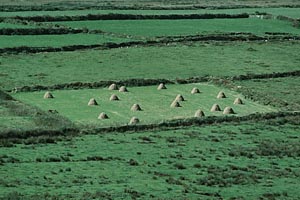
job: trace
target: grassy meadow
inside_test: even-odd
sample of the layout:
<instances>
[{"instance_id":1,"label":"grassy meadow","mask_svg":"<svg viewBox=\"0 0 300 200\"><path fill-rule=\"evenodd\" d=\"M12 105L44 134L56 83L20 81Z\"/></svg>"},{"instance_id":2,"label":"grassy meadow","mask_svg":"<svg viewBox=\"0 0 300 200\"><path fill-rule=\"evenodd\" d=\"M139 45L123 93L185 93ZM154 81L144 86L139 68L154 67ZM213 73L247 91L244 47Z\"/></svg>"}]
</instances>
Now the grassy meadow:
<instances>
[{"instance_id":1,"label":"grassy meadow","mask_svg":"<svg viewBox=\"0 0 300 200\"><path fill-rule=\"evenodd\" d=\"M125 34L135 36L153 37L162 36L189 35L200 34L222 33L235 32L241 32L252 33L258 35L264 35L265 32L278 32L296 34L300 34L300 29L298 28L292 27L291 23L277 20L264 20L257 18L248 18L244 19L211 19L205 20L201 19L187 20L110 20L88 21L57 22L54 24L65 25L74 28L87 28L93 30L99 30L121 34Z\"/></svg>"},{"instance_id":2,"label":"grassy meadow","mask_svg":"<svg viewBox=\"0 0 300 200\"><path fill-rule=\"evenodd\" d=\"M228 124L183 128L178 130L146 132L121 134L117 133L82 136L49 144L19 144L12 148L1 148L0 183L0 195L7 198L36 199L46 198L65 199L163 199L268 199L297 199L300 195L298 188L300 172L299 157L299 121L295 119L288 119L289 123L278 125L276 121L234 124Z\"/></svg>"},{"instance_id":3,"label":"grassy meadow","mask_svg":"<svg viewBox=\"0 0 300 200\"><path fill-rule=\"evenodd\" d=\"M139 87L129 88L130 92L126 93L104 89L65 90L53 91L54 99L43 99L44 91L28 93L16 93L14 97L28 104L36 106L44 110L57 110L59 114L79 124L94 124L97 126L111 126L128 124L132 116L138 117L143 124L158 123L165 120L190 118L194 117L196 110L201 109L208 116L223 116L222 112L215 112L210 112L211 106L217 102L223 111L226 106L232 107L238 116L246 115L258 112L273 112L277 110L274 108L260 105L245 99L245 105L234 105L233 103L236 97L244 98L241 95L229 90L206 84L188 84L186 85L168 85L166 90L162 90L158 91L156 86ZM182 94L186 101L180 103L182 107L176 108L169 107L177 95ZM141 106L142 111L131 111L130 108L135 102ZM105 112L110 119L104 120L96 119L101 112ZM99 105L97 106L89 106L87 105L90 98L95 98ZM220 91L224 91L228 98L222 99L216 98ZM119 101L110 101L109 99L112 94L116 94L120 99ZM191 94L191 90L195 87L199 88L202 93L196 94Z\"/></svg>"},{"instance_id":4,"label":"grassy meadow","mask_svg":"<svg viewBox=\"0 0 300 200\"><path fill-rule=\"evenodd\" d=\"M85 82L92 82L102 80L121 80L133 78L164 78L168 79L185 78L197 76L232 76L244 74L255 74L277 72L284 72L298 70L300 61L298 54L300 50L299 42L242 42L220 43L194 43L189 45L175 44L168 46L136 47L112 49L108 50L96 50L50 53L7 55L0 56L0 69L1 75L0 84L0 88L8 90L17 87L35 85L50 85L80 81Z\"/></svg>"},{"instance_id":5,"label":"grassy meadow","mask_svg":"<svg viewBox=\"0 0 300 200\"><path fill-rule=\"evenodd\" d=\"M16 29L20 28L24 29L25 28L35 28L35 26L31 25L26 25L14 24L10 23L0 22L0 29L6 28L7 29L14 29L18 28ZM2 48L2 45L1 46Z\"/></svg>"},{"instance_id":6,"label":"grassy meadow","mask_svg":"<svg viewBox=\"0 0 300 200\"><path fill-rule=\"evenodd\" d=\"M109 42L114 43L119 43L133 41L132 39L120 38L113 36L97 34L63 34L61 35L22 35L0 36L1 48L16 47L24 46L35 47L59 47L75 45L89 45L109 43Z\"/></svg>"}]
</instances>

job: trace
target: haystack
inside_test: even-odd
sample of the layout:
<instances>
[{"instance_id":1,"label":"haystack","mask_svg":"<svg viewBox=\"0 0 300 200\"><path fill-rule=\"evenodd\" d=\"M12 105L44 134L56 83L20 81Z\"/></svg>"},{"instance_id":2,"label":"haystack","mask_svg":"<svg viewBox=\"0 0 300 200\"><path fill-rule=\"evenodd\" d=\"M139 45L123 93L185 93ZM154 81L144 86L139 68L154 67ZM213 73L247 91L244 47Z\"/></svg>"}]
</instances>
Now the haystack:
<instances>
[{"instance_id":1,"label":"haystack","mask_svg":"<svg viewBox=\"0 0 300 200\"><path fill-rule=\"evenodd\" d=\"M110 101L118 101L119 99L117 95L113 94L112 94L110 98Z\"/></svg>"},{"instance_id":2,"label":"haystack","mask_svg":"<svg viewBox=\"0 0 300 200\"><path fill-rule=\"evenodd\" d=\"M221 111L221 110L218 104L214 104L211 109L210 111L212 112Z\"/></svg>"},{"instance_id":3,"label":"haystack","mask_svg":"<svg viewBox=\"0 0 300 200\"><path fill-rule=\"evenodd\" d=\"M180 107L181 107L181 106L179 102L175 100L176 101L173 101L171 105L169 106L173 108Z\"/></svg>"},{"instance_id":4,"label":"haystack","mask_svg":"<svg viewBox=\"0 0 300 200\"><path fill-rule=\"evenodd\" d=\"M119 92L128 92L128 88L127 90L126 86L121 86L119 90Z\"/></svg>"},{"instance_id":5,"label":"haystack","mask_svg":"<svg viewBox=\"0 0 300 200\"><path fill-rule=\"evenodd\" d=\"M203 111L201 110L197 110L195 113L194 117L204 117L205 115Z\"/></svg>"},{"instance_id":6,"label":"haystack","mask_svg":"<svg viewBox=\"0 0 300 200\"><path fill-rule=\"evenodd\" d=\"M142 111L142 110L139 104L134 104L131 108L132 111Z\"/></svg>"},{"instance_id":7,"label":"haystack","mask_svg":"<svg viewBox=\"0 0 300 200\"><path fill-rule=\"evenodd\" d=\"M164 83L160 83L157 89L159 90L166 89L167 89Z\"/></svg>"},{"instance_id":8,"label":"haystack","mask_svg":"<svg viewBox=\"0 0 300 200\"><path fill-rule=\"evenodd\" d=\"M240 98L236 98L234 102L234 104L237 104L235 105L239 104L243 104L243 102Z\"/></svg>"},{"instance_id":9,"label":"haystack","mask_svg":"<svg viewBox=\"0 0 300 200\"><path fill-rule=\"evenodd\" d=\"M98 119L109 119L108 115L105 113L103 112L99 114Z\"/></svg>"},{"instance_id":10,"label":"haystack","mask_svg":"<svg viewBox=\"0 0 300 200\"><path fill-rule=\"evenodd\" d=\"M136 117L132 117L129 123L131 125L133 125L138 123L141 121Z\"/></svg>"},{"instance_id":11,"label":"haystack","mask_svg":"<svg viewBox=\"0 0 300 200\"><path fill-rule=\"evenodd\" d=\"M118 88L116 84L111 84L108 89L111 90L118 90Z\"/></svg>"},{"instance_id":12,"label":"haystack","mask_svg":"<svg viewBox=\"0 0 300 200\"><path fill-rule=\"evenodd\" d=\"M48 91L44 94L44 99L53 98L55 97Z\"/></svg>"},{"instance_id":13,"label":"haystack","mask_svg":"<svg viewBox=\"0 0 300 200\"><path fill-rule=\"evenodd\" d=\"M235 114L234 110L230 107L226 107L223 112L223 114Z\"/></svg>"},{"instance_id":14,"label":"haystack","mask_svg":"<svg viewBox=\"0 0 300 200\"><path fill-rule=\"evenodd\" d=\"M88 106L98 105L97 101L93 98L91 98L88 103Z\"/></svg>"},{"instance_id":15,"label":"haystack","mask_svg":"<svg viewBox=\"0 0 300 200\"><path fill-rule=\"evenodd\" d=\"M178 94L175 99L175 101L185 101L184 97L180 94Z\"/></svg>"},{"instance_id":16,"label":"haystack","mask_svg":"<svg viewBox=\"0 0 300 200\"><path fill-rule=\"evenodd\" d=\"M220 91L217 96L218 99L225 98L226 98L226 96L224 92Z\"/></svg>"},{"instance_id":17,"label":"haystack","mask_svg":"<svg viewBox=\"0 0 300 200\"><path fill-rule=\"evenodd\" d=\"M199 89L195 87L195 88L192 89L191 94L195 94L200 93L200 90Z\"/></svg>"}]
</instances>

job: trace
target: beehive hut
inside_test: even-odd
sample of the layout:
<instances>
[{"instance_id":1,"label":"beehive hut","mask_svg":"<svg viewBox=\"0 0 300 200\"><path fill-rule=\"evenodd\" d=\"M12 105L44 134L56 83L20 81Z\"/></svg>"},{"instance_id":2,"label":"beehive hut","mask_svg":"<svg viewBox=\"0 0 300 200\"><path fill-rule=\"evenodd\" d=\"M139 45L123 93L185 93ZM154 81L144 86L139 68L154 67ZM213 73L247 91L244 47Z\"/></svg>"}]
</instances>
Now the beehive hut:
<instances>
[{"instance_id":1,"label":"beehive hut","mask_svg":"<svg viewBox=\"0 0 300 200\"><path fill-rule=\"evenodd\" d=\"M116 101L120 100L117 95L113 94L112 94L110 98L110 101Z\"/></svg>"},{"instance_id":2,"label":"beehive hut","mask_svg":"<svg viewBox=\"0 0 300 200\"><path fill-rule=\"evenodd\" d=\"M226 107L223 112L223 114L235 114L234 110L230 107Z\"/></svg>"},{"instance_id":3,"label":"beehive hut","mask_svg":"<svg viewBox=\"0 0 300 200\"><path fill-rule=\"evenodd\" d=\"M180 107L181 107L181 106L179 102L175 100L176 101L173 101L171 105L169 106L173 108Z\"/></svg>"},{"instance_id":4,"label":"beehive hut","mask_svg":"<svg viewBox=\"0 0 300 200\"><path fill-rule=\"evenodd\" d=\"M119 88L119 92L128 92L128 88L127 90L126 86L122 86Z\"/></svg>"},{"instance_id":5,"label":"beehive hut","mask_svg":"<svg viewBox=\"0 0 300 200\"><path fill-rule=\"evenodd\" d=\"M204 117L205 115L203 111L201 110L197 110L195 113L194 117Z\"/></svg>"},{"instance_id":6,"label":"beehive hut","mask_svg":"<svg viewBox=\"0 0 300 200\"><path fill-rule=\"evenodd\" d=\"M195 94L200 93L200 90L198 88L194 87L191 92L191 94Z\"/></svg>"},{"instance_id":7,"label":"beehive hut","mask_svg":"<svg viewBox=\"0 0 300 200\"><path fill-rule=\"evenodd\" d=\"M98 119L109 119L108 115L105 113L103 112L99 114Z\"/></svg>"},{"instance_id":8,"label":"beehive hut","mask_svg":"<svg viewBox=\"0 0 300 200\"><path fill-rule=\"evenodd\" d=\"M184 97L180 94L178 94L175 99L175 101L185 101Z\"/></svg>"},{"instance_id":9,"label":"beehive hut","mask_svg":"<svg viewBox=\"0 0 300 200\"><path fill-rule=\"evenodd\" d=\"M88 103L88 106L91 106L98 105L97 101L93 98L91 98Z\"/></svg>"},{"instance_id":10,"label":"beehive hut","mask_svg":"<svg viewBox=\"0 0 300 200\"><path fill-rule=\"evenodd\" d=\"M218 104L214 104L211 109L210 111L212 112L221 111L221 110Z\"/></svg>"},{"instance_id":11,"label":"beehive hut","mask_svg":"<svg viewBox=\"0 0 300 200\"><path fill-rule=\"evenodd\" d=\"M243 102L240 98L236 98L234 101L234 104L238 105L239 104L243 104Z\"/></svg>"},{"instance_id":12,"label":"beehive hut","mask_svg":"<svg viewBox=\"0 0 300 200\"><path fill-rule=\"evenodd\" d=\"M132 117L129 123L131 125L133 125L138 123L141 121L136 117Z\"/></svg>"},{"instance_id":13,"label":"beehive hut","mask_svg":"<svg viewBox=\"0 0 300 200\"><path fill-rule=\"evenodd\" d=\"M142 111L142 110L139 104L135 104L131 107L131 111Z\"/></svg>"},{"instance_id":14,"label":"beehive hut","mask_svg":"<svg viewBox=\"0 0 300 200\"><path fill-rule=\"evenodd\" d=\"M225 98L226 98L226 96L224 92L220 91L217 96L218 99Z\"/></svg>"},{"instance_id":15,"label":"beehive hut","mask_svg":"<svg viewBox=\"0 0 300 200\"><path fill-rule=\"evenodd\" d=\"M159 90L166 89L167 89L164 83L160 83L157 89Z\"/></svg>"},{"instance_id":16,"label":"beehive hut","mask_svg":"<svg viewBox=\"0 0 300 200\"><path fill-rule=\"evenodd\" d=\"M53 98L55 97L51 94L53 93L50 93L48 90L44 95L44 99Z\"/></svg>"},{"instance_id":17,"label":"beehive hut","mask_svg":"<svg viewBox=\"0 0 300 200\"><path fill-rule=\"evenodd\" d=\"M118 88L116 84L111 84L108 89L111 90L118 90Z\"/></svg>"}]
</instances>

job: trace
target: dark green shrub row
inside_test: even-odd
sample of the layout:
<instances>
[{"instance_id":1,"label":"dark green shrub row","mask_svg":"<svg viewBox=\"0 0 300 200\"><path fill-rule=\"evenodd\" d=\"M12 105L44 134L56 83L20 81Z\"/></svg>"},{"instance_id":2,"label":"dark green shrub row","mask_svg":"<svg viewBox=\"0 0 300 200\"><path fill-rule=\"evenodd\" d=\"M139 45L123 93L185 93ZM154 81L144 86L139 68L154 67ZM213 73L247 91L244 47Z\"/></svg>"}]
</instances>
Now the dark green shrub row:
<instances>
[{"instance_id":1,"label":"dark green shrub row","mask_svg":"<svg viewBox=\"0 0 300 200\"><path fill-rule=\"evenodd\" d=\"M226 14L190 14L180 15L176 14L166 15L144 15L122 14L117 14L111 13L109 14L90 14L86 15L70 16L28 16L24 17L20 16L12 17L12 19L23 20L39 22L45 22L66 21L74 21L95 20L137 20L154 19L158 19L162 20L167 19L171 20L174 19L205 19L226 18L247 18L250 16L249 15L245 13L241 14L232 14L234 15Z\"/></svg>"},{"instance_id":2,"label":"dark green shrub row","mask_svg":"<svg viewBox=\"0 0 300 200\"><path fill-rule=\"evenodd\" d=\"M251 74L235 76L231 78L231 80L238 81L248 80L255 79L261 79L278 78L294 76L300 76L300 70L295 70L297 71L285 72L276 72L268 74Z\"/></svg>"},{"instance_id":3,"label":"dark green shrub row","mask_svg":"<svg viewBox=\"0 0 300 200\"><path fill-rule=\"evenodd\" d=\"M85 33L86 31L82 29L78 29L60 28L15 28L3 28L5 29L0 29L0 35L55 35L68 34L72 34Z\"/></svg>"}]
</instances>

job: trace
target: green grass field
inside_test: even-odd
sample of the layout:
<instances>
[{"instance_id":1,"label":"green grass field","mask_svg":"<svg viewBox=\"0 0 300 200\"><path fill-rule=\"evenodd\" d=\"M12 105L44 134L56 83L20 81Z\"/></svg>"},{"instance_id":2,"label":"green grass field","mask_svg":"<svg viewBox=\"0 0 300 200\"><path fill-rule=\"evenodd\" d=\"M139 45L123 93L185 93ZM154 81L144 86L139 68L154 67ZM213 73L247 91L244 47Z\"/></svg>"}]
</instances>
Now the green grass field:
<instances>
[{"instance_id":1,"label":"green grass field","mask_svg":"<svg viewBox=\"0 0 300 200\"><path fill-rule=\"evenodd\" d=\"M89 124L94 124L98 126L111 126L128 124L132 116L138 117L143 124L156 123L166 120L190 118L194 117L196 110L201 109L208 116L223 116L222 112L210 112L210 109L214 103L219 104L222 110L227 106L232 107L239 117L245 115L258 112L271 112L276 111L274 108L263 106L244 99L246 105L233 105L234 99L241 96L237 93L211 85L203 84L189 84L187 85L169 85L167 90L157 91L157 86L153 86L129 88L130 92L126 93L121 93L117 91L111 91L107 89L66 90L53 91L54 99L42 99L45 92L21 93L14 94L14 97L24 102L38 107L44 110L56 110L63 116L73 121L84 125ZM187 100L181 103L182 107L178 108L171 108L170 106L177 94L181 94ZM143 111L135 112L130 110L131 106L136 103L140 104ZM96 119L101 112L105 112L111 119L103 120ZM86 106L90 98L95 98L99 105L97 106ZM228 98L220 99L216 98L219 91L224 91ZM202 93L198 94L191 94L192 87L198 87ZM120 99L120 101L110 101L109 99L112 94L116 94Z\"/></svg>"},{"instance_id":2,"label":"green grass field","mask_svg":"<svg viewBox=\"0 0 300 200\"><path fill-rule=\"evenodd\" d=\"M110 13L127 14L154 15L158 15L181 14L205 14L209 13L214 14L239 14L246 13L253 14L256 12L264 12L269 13L275 15L281 15L288 16L294 18L300 18L300 8L241 8L239 9L219 9L213 10L209 9L187 10L92 10L94 9L88 10L78 10L56 11L38 11L16 12L1 12L0 17L26 16L71 16L81 15L94 14L108 14Z\"/></svg>"},{"instance_id":3,"label":"green grass field","mask_svg":"<svg viewBox=\"0 0 300 200\"><path fill-rule=\"evenodd\" d=\"M258 100L262 100L266 103L268 102L272 104L279 104L276 106L282 109L286 109L296 111L300 111L300 89L299 85L300 79L299 77L289 77L287 78L265 79L261 80L257 79L245 81L236 82L237 85L241 85L243 88L242 90L248 89L251 90Z\"/></svg>"},{"instance_id":4,"label":"green grass field","mask_svg":"<svg viewBox=\"0 0 300 200\"><path fill-rule=\"evenodd\" d=\"M14 24L1 22L0 25L0 29L6 28L8 29L23 28L34 28L34 26L30 25L26 25ZM2 35L1 37L3 37ZM2 46L2 43L1 44Z\"/></svg>"},{"instance_id":5,"label":"green grass field","mask_svg":"<svg viewBox=\"0 0 300 200\"><path fill-rule=\"evenodd\" d=\"M264 20L256 18L248 18L246 19L225 19L193 20L124 20L113 20L85 21L63 22L55 22L55 24L66 25L75 28L87 28L93 30L98 29L103 31L136 36L143 36L148 37L163 36L186 35L201 34L216 33L239 32L254 33L252 34L262 35L266 32L277 32L297 34L300 34L300 29L291 26L290 22L286 22L277 20Z\"/></svg>"},{"instance_id":6,"label":"green grass field","mask_svg":"<svg viewBox=\"0 0 300 200\"><path fill-rule=\"evenodd\" d=\"M78 199L135 199L229 199L234 197L240 199L269 199L273 197L277 199L297 199L300 195L298 188L300 172L299 157L299 122L290 119L288 123L279 126L271 121L265 122L215 125L200 127L191 127L179 130L147 132L125 134L115 133L83 136L50 144L20 144L10 148L1 147L0 184L0 192L2 197L6 197L26 199L42 199L46 198L67 199L73 198Z\"/></svg>"},{"instance_id":7,"label":"green grass field","mask_svg":"<svg viewBox=\"0 0 300 200\"><path fill-rule=\"evenodd\" d=\"M65 34L61 35L24 35L2 36L0 38L1 48L26 46L31 47L58 47L74 45L87 45L102 44L110 42L115 43L120 43L124 42L133 41L132 39L120 38L112 36L96 34Z\"/></svg>"},{"instance_id":8,"label":"green grass field","mask_svg":"<svg viewBox=\"0 0 300 200\"><path fill-rule=\"evenodd\" d=\"M27 85L52 85L56 84L80 81L85 82L92 82L102 80L119 80L133 78L164 78L168 79L183 78L208 75L213 76L231 76L252 73L258 74L262 73L283 72L298 70L300 61L298 54L300 47L298 42L273 42L261 43L234 42L230 43L193 43L193 45L181 45L181 44L157 47L139 47L125 48L97 51L99 50L50 53L10 55L0 56L0 70L1 74L0 85L1 89L10 89Z\"/></svg>"}]
</instances>

